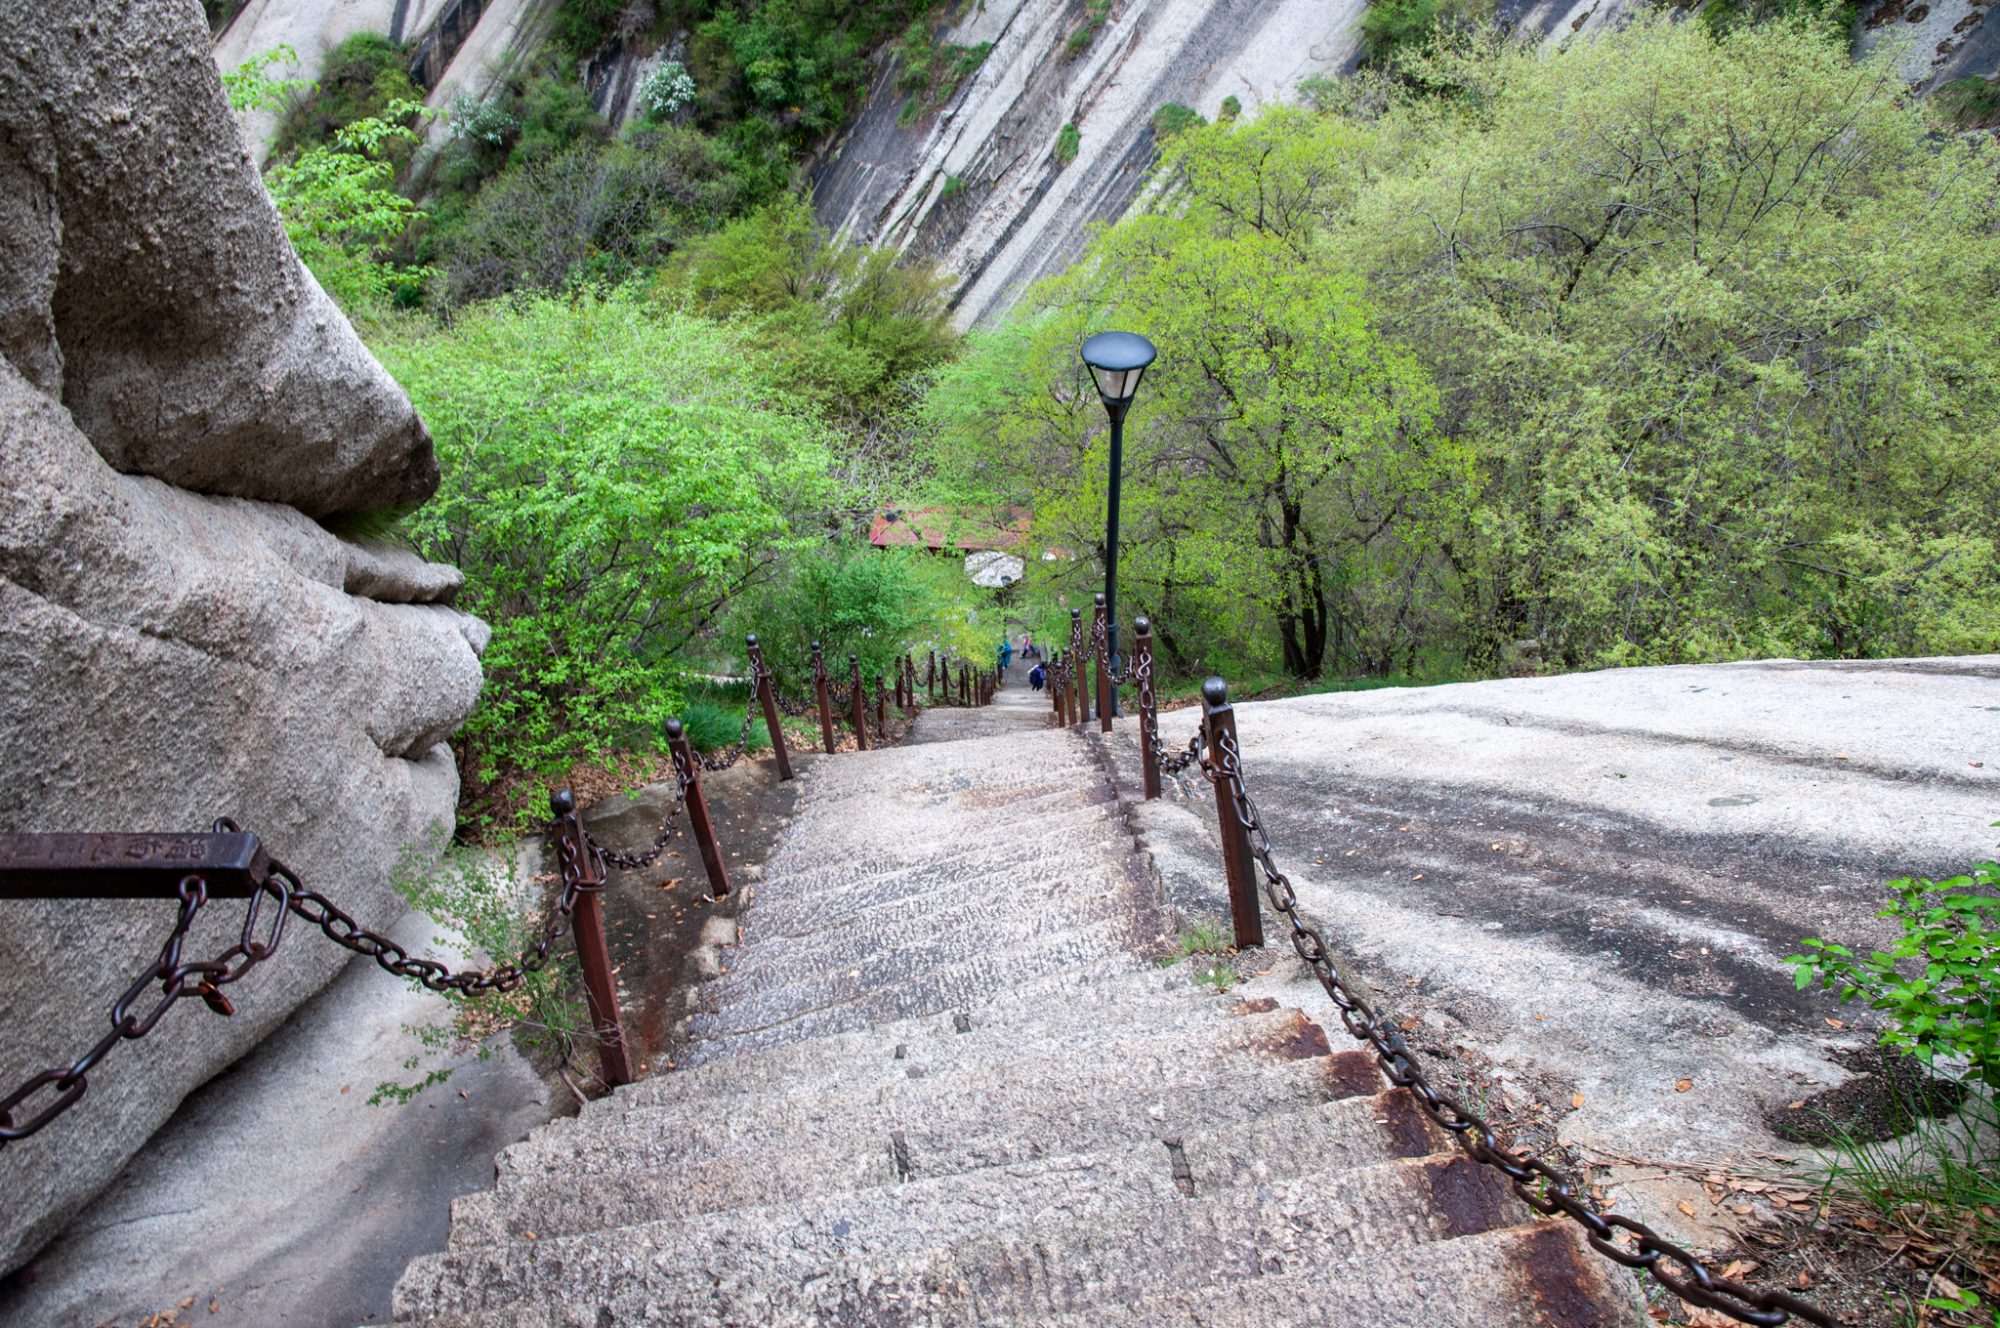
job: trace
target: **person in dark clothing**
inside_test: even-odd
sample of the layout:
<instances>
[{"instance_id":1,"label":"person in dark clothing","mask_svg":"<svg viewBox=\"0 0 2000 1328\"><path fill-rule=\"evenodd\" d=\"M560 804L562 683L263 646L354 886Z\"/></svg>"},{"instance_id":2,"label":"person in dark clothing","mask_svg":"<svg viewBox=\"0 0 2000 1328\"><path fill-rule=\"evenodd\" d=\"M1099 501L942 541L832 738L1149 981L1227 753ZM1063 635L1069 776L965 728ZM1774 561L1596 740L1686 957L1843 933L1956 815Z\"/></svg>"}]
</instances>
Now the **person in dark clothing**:
<instances>
[{"instance_id":1,"label":"person in dark clothing","mask_svg":"<svg viewBox=\"0 0 2000 1328\"><path fill-rule=\"evenodd\" d=\"M1027 677L1033 691L1042 691L1044 684L1044 669L1038 662Z\"/></svg>"}]
</instances>

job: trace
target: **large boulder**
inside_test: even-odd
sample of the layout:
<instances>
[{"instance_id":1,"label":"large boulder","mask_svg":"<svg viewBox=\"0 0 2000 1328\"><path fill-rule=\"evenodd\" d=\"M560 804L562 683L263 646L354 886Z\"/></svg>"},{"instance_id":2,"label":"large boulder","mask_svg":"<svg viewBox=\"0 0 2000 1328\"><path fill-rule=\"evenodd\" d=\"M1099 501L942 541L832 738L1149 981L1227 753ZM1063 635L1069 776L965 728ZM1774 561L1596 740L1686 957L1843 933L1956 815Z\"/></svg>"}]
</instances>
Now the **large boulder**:
<instances>
[{"instance_id":1,"label":"large boulder","mask_svg":"<svg viewBox=\"0 0 2000 1328\"><path fill-rule=\"evenodd\" d=\"M428 438L408 402L293 256L225 104L198 7L187 0L102 4L0 1L0 468L0 831L193 830L226 815L260 834L272 852L368 926L386 927L403 911L389 881L400 860L451 827L459 780L445 740L477 700L485 626L449 606L459 578L406 553L340 541L311 516L418 502L437 481ZM91 1074L82 1101L37 1134L0 1149L10 1202L0 1217L0 1271L18 1267L110 1179L188 1092L240 1056L332 977L350 956L294 919L278 954L232 988L233 1018L186 1000L147 1037L118 1044ZM0 1095L43 1069L65 1066L105 1034L110 1009L167 938L175 909L158 901L0 901ZM243 905L217 901L198 917L184 955L207 959L237 939ZM22 1105L23 1116L50 1104L46 1090Z\"/></svg>"},{"instance_id":2,"label":"large boulder","mask_svg":"<svg viewBox=\"0 0 2000 1328\"><path fill-rule=\"evenodd\" d=\"M312 515L413 505L433 493L439 477L430 439L404 394L353 334L345 319L296 258L225 99L200 9L186 0L136 0L108 5L79 0L0 0L0 341L0 352L36 387L67 405L77 425L115 470L155 476L177 487L285 503Z\"/></svg>"}]
</instances>

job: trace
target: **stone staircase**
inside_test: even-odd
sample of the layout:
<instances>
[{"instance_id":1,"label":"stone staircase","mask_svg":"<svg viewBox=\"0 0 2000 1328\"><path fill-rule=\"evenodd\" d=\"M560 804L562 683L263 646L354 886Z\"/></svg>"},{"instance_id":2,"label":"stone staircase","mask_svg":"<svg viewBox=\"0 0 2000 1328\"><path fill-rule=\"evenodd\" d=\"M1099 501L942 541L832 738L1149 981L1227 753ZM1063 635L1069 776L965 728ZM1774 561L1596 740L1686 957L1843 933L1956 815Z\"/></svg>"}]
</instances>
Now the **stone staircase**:
<instances>
[{"instance_id":1,"label":"stone staircase","mask_svg":"<svg viewBox=\"0 0 2000 1328\"><path fill-rule=\"evenodd\" d=\"M1627 1328L1640 1321L1633 1283L1561 1225L1537 1221L1492 1175L1464 1160L1359 1051L1331 1048L1316 1014L1193 985L1186 964L1159 966L1175 928L1090 737L1045 727L1046 700L1019 687L999 694L1031 703L925 713L916 744L821 762L742 919L740 945L709 988L673 1072L630 1085L502 1153L495 1189L456 1202L448 1250L413 1261L397 1289L396 1320L450 1328L624 1328L628 1325L1085 1325Z\"/></svg>"}]
</instances>

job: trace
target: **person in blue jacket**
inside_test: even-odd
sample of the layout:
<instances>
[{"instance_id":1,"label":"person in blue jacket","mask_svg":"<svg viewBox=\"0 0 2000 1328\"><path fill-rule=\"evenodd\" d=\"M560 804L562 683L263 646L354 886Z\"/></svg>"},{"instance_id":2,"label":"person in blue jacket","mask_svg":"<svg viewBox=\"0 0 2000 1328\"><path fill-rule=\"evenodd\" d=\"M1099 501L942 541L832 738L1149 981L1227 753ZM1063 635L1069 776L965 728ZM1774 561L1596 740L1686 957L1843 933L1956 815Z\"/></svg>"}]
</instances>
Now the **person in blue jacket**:
<instances>
[{"instance_id":1,"label":"person in blue jacket","mask_svg":"<svg viewBox=\"0 0 2000 1328\"><path fill-rule=\"evenodd\" d=\"M1004 676L1006 669L1011 662L1013 654L1013 648L1010 640L1003 634L997 650L998 665L1000 674Z\"/></svg>"},{"instance_id":2,"label":"person in blue jacket","mask_svg":"<svg viewBox=\"0 0 2000 1328\"><path fill-rule=\"evenodd\" d=\"M1032 690L1039 691L1044 689L1045 676L1043 666L1038 662L1029 673L1029 682Z\"/></svg>"}]
</instances>

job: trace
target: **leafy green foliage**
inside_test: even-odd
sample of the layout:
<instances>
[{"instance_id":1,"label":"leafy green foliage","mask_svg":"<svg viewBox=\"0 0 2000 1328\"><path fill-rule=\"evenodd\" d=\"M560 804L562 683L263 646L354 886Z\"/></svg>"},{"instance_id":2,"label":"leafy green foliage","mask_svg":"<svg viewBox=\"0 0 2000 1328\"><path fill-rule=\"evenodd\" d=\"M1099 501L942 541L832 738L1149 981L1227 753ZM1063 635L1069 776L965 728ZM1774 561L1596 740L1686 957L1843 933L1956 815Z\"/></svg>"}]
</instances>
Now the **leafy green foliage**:
<instances>
[{"instance_id":1,"label":"leafy green foliage","mask_svg":"<svg viewBox=\"0 0 2000 1328\"><path fill-rule=\"evenodd\" d=\"M696 752L707 753L722 750L744 739L752 749L769 745L768 733L754 714L748 728L745 724L747 695L730 706L706 699L689 701L678 716L686 736Z\"/></svg>"},{"instance_id":2,"label":"leafy green foliage","mask_svg":"<svg viewBox=\"0 0 2000 1328\"><path fill-rule=\"evenodd\" d=\"M1371 0L1361 23L1363 58L1368 65L1380 68L1395 65L1402 56L1415 54L1429 48L1440 31L1463 31L1486 21L1492 13L1492 0Z\"/></svg>"},{"instance_id":3,"label":"leafy green foliage","mask_svg":"<svg viewBox=\"0 0 2000 1328\"><path fill-rule=\"evenodd\" d=\"M379 120L413 128L424 96L407 74L408 48L374 32L361 32L343 41L325 57L317 84L293 102L273 146L273 157L282 160L321 146L336 145L343 130L363 120ZM408 159L412 139L385 139L397 167Z\"/></svg>"},{"instance_id":4,"label":"leafy green foliage","mask_svg":"<svg viewBox=\"0 0 2000 1328\"><path fill-rule=\"evenodd\" d=\"M1958 130L1968 131L2000 125L2000 86L1983 78L1974 77L1950 81L1937 88L1931 98L1932 106Z\"/></svg>"},{"instance_id":5,"label":"leafy green foliage","mask_svg":"<svg viewBox=\"0 0 2000 1328\"><path fill-rule=\"evenodd\" d=\"M661 264L679 245L721 223L737 201L737 187L715 141L684 126L646 127L605 148L583 144L551 157L526 162L490 180L451 228L431 242L448 271L447 301L454 304L519 290L562 291L583 284L620 281Z\"/></svg>"},{"instance_id":6,"label":"leafy green foliage","mask_svg":"<svg viewBox=\"0 0 2000 1328\"><path fill-rule=\"evenodd\" d=\"M686 245L658 283L662 298L684 298L714 316L752 315L754 343L771 358L775 380L824 409L851 416L876 414L889 406L903 381L943 361L956 345L944 300L946 281L931 265L903 258L894 251L853 244L818 225L805 201L789 196Z\"/></svg>"},{"instance_id":7,"label":"leafy green foliage","mask_svg":"<svg viewBox=\"0 0 2000 1328\"><path fill-rule=\"evenodd\" d=\"M1081 56L1090 46L1108 18L1110 0L1085 0L1085 23L1068 38L1065 47L1065 60L1073 61Z\"/></svg>"},{"instance_id":8,"label":"leafy green foliage","mask_svg":"<svg viewBox=\"0 0 2000 1328\"><path fill-rule=\"evenodd\" d=\"M919 562L925 555L909 550L878 550L857 541L839 541L792 553L772 581L736 606L734 641L754 631L768 663L789 688L803 690L810 682L811 645L821 643L829 675L838 686L848 673L846 654L856 654L865 680L893 672L894 661L903 653L937 637L937 621L951 610L930 593L935 585Z\"/></svg>"},{"instance_id":9,"label":"leafy green foliage","mask_svg":"<svg viewBox=\"0 0 2000 1328\"><path fill-rule=\"evenodd\" d=\"M1715 38L1700 25L1645 19L1553 52L1498 44L1409 61L1423 85L1463 89L1452 106L1413 98L1362 129L1375 175L1324 230L1328 252L1368 278L1386 330L1409 346L1438 386L1442 427L1479 447L1479 499L1407 600L1407 623L1464 624L1466 653L1489 661L1501 641L1532 636L1566 666L1786 655L1854 657L1990 649L2000 638L1993 437L2000 428L2000 359L1981 319L2000 279L1992 143L1937 139L1885 60L1857 65L1807 27L1774 23Z\"/></svg>"},{"instance_id":10,"label":"leafy green foliage","mask_svg":"<svg viewBox=\"0 0 2000 1328\"><path fill-rule=\"evenodd\" d=\"M299 62L296 50L288 45L282 44L245 62L235 71L221 76L232 109L285 111L296 98L311 94L316 85L309 80L274 80L266 72L274 66L297 66Z\"/></svg>"},{"instance_id":11,"label":"leafy green foliage","mask_svg":"<svg viewBox=\"0 0 2000 1328\"><path fill-rule=\"evenodd\" d=\"M1912 877L1887 883L1893 902L1877 916L1896 920L1904 932L1891 949L1858 957L1845 946L1811 937L1801 943L1813 954L1788 957L1799 990L1815 984L1838 992L1843 1005L1860 997L1891 1020L1880 1041L1906 1051L1929 1066L1938 1054L1968 1062L1973 1075L1991 1087L2000 1087L2000 938L2000 863L1977 863L1968 874L1938 882ZM1921 972L1911 976L1899 971L1899 966Z\"/></svg>"},{"instance_id":12,"label":"leafy green foliage","mask_svg":"<svg viewBox=\"0 0 2000 1328\"><path fill-rule=\"evenodd\" d=\"M426 555L464 568L469 583L461 603L495 629L485 660L486 688L462 735L461 767L468 780L485 781L512 767L551 772L578 754L646 745L683 699L676 656L743 591L768 574L772 556L796 543L793 518L824 501L829 457L825 435L807 420L769 408L740 338L715 324L682 313L650 310L629 293L600 298L584 292L571 299L525 298L465 311L448 332L409 326L387 330L374 349L410 392L436 438L445 484L405 526Z\"/></svg>"},{"instance_id":13,"label":"leafy green foliage","mask_svg":"<svg viewBox=\"0 0 2000 1328\"><path fill-rule=\"evenodd\" d=\"M546 917L518 896L508 861L498 853L450 845L450 831L439 825L423 843L407 844L391 879L395 889L410 905L444 930L433 942L455 969L470 969L497 962L513 962L539 942ZM452 990L441 993L452 1008L446 1020L414 1028L423 1049L404 1063L403 1069L417 1071L427 1061L476 1049L479 1061L491 1057L498 1036L513 1032L527 1049L543 1049L565 1066L593 1037L585 1008L575 995L578 972L573 947L565 939L552 948L547 964L511 991L470 995ZM435 1065L414 1083L381 1082L367 1099L368 1105L407 1104L425 1089L448 1081L454 1068ZM422 990L420 980L411 977L410 984Z\"/></svg>"},{"instance_id":14,"label":"leafy green foliage","mask_svg":"<svg viewBox=\"0 0 2000 1328\"><path fill-rule=\"evenodd\" d=\"M1073 121L1065 124L1059 132L1054 147L1054 157L1059 164L1066 165L1075 159L1080 149L1080 131Z\"/></svg>"},{"instance_id":15,"label":"leafy green foliage","mask_svg":"<svg viewBox=\"0 0 2000 1328\"><path fill-rule=\"evenodd\" d=\"M1206 125L1208 121L1191 108L1177 103L1163 104L1154 114L1152 120L1156 139L1163 143L1177 134L1189 129Z\"/></svg>"},{"instance_id":16,"label":"leafy green foliage","mask_svg":"<svg viewBox=\"0 0 2000 1328\"><path fill-rule=\"evenodd\" d=\"M777 140L796 147L811 143L851 118L864 96L871 70L866 54L892 35L904 34L934 8L930 0L873 0L867 4L842 0L767 0L756 5L717 4L711 18L699 25L692 60L698 84L713 90L715 110L736 123L725 129L741 151L751 150L761 138L746 122L756 121Z\"/></svg>"},{"instance_id":17,"label":"leafy green foliage","mask_svg":"<svg viewBox=\"0 0 2000 1328\"><path fill-rule=\"evenodd\" d=\"M386 262L389 245L405 230L419 209L391 187L395 172L390 147L415 142L415 132L402 122L427 114L419 103L397 101L383 108L390 119L364 118L335 129L332 145L310 148L293 161L272 167L265 179L295 249L330 295L352 312L411 290L419 291L428 274L420 270L398 270Z\"/></svg>"}]
</instances>

